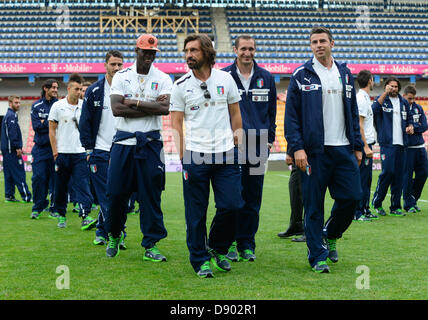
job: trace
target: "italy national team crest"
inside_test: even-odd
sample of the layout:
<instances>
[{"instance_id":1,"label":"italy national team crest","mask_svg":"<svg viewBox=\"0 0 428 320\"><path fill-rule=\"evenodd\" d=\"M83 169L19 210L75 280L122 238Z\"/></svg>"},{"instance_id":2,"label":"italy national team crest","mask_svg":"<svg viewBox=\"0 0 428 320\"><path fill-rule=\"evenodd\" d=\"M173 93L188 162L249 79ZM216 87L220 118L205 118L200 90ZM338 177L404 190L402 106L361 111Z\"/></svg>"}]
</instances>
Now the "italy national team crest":
<instances>
[{"instance_id":1,"label":"italy national team crest","mask_svg":"<svg viewBox=\"0 0 428 320\"><path fill-rule=\"evenodd\" d=\"M96 164L91 164L90 167L90 169L92 173L96 173L97 172L97 168Z\"/></svg>"},{"instance_id":2,"label":"italy national team crest","mask_svg":"<svg viewBox=\"0 0 428 320\"><path fill-rule=\"evenodd\" d=\"M220 95L224 95L224 86L217 86L217 94Z\"/></svg>"},{"instance_id":3,"label":"italy national team crest","mask_svg":"<svg viewBox=\"0 0 428 320\"><path fill-rule=\"evenodd\" d=\"M183 177L186 182L188 179L188 172L185 170L183 170Z\"/></svg>"},{"instance_id":4,"label":"italy national team crest","mask_svg":"<svg viewBox=\"0 0 428 320\"><path fill-rule=\"evenodd\" d=\"M156 82L152 82L151 87L152 90L158 90L158 83Z\"/></svg>"},{"instance_id":5,"label":"italy national team crest","mask_svg":"<svg viewBox=\"0 0 428 320\"><path fill-rule=\"evenodd\" d=\"M257 80L257 86L258 88L262 88L264 85L264 80L261 78Z\"/></svg>"},{"instance_id":6,"label":"italy national team crest","mask_svg":"<svg viewBox=\"0 0 428 320\"><path fill-rule=\"evenodd\" d=\"M384 161L386 157L385 154L381 154L381 160Z\"/></svg>"}]
</instances>

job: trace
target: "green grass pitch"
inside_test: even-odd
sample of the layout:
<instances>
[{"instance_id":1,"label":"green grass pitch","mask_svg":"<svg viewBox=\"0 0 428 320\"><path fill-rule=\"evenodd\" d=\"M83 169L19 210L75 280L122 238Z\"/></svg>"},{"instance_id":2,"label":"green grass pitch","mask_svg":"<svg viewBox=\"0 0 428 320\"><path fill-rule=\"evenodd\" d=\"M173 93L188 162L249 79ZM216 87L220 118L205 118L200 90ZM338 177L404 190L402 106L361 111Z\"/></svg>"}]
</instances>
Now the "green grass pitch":
<instances>
[{"instance_id":1,"label":"green grass pitch","mask_svg":"<svg viewBox=\"0 0 428 320\"><path fill-rule=\"evenodd\" d=\"M165 224L169 234L167 238L158 243L158 247L169 260L165 263L153 263L142 260L144 251L140 244L142 236L137 215L128 216L126 241L128 249L113 259L105 257L105 247L92 245L95 231L80 231L80 218L69 210L66 230L57 228L56 221L48 218L45 212L39 220L30 220L31 204L10 204L4 202L4 189L3 172L0 176L0 300L40 299L44 300L71 299L75 300L86 299L222 300L351 299L428 299L428 257L427 244L428 216L428 194L425 190L419 203L423 213L409 214L405 217L383 217L373 222L353 222L343 238L338 241L339 263L330 265L331 274L316 274L311 271L306 256L306 245L277 237L277 233L285 230L288 225L290 213L288 190L289 171L269 171L265 178L263 202L260 214L260 226L256 238L256 261L252 263L245 262L233 263L231 273L222 273L216 270L214 279L198 279L189 263L187 250L181 177L180 173L167 173L167 184L162 199ZM56 284L65 276L60 266L66 266L69 282L68 290ZM328 192L325 207L327 220L332 204ZM209 224L215 209L211 194L211 201L208 211ZM376 185L378 172L375 172L372 187ZM384 203L384 209L389 207L390 197ZM31 186L31 174L27 174L27 180Z\"/></svg>"}]
</instances>

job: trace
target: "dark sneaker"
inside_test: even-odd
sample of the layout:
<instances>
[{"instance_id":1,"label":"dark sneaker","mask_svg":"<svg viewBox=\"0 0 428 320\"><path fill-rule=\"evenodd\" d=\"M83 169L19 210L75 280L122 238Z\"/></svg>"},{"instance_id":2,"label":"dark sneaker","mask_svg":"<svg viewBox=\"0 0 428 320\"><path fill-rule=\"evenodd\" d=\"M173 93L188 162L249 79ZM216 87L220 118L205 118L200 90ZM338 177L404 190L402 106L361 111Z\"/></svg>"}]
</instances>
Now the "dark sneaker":
<instances>
[{"instance_id":1,"label":"dark sneaker","mask_svg":"<svg viewBox=\"0 0 428 320\"><path fill-rule=\"evenodd\" d=\"M390 212L390 216L393 216L402 217L407 215L400 209L397 209L395 210L391 210Z\"/></svg>"},{"instance_id":2,"label":"dark sneaker","mask_svg":"<svg viewBox=\"0 0 428 320\"><path fill-rule=\"evenodd\" d=\"M238 255L237 248L236 249L237 243L235 242L233 242L229 249L227 255L226 253L226 258L231 261L233 262L237 262L239 257Z\"/></svg>"},{"instance_id":3,"label":"dark sneaker","mask_svg":"<svg viewBox=\"0 0 428 320\"><path fill-rule=\"evenodd\" d=\"M338 254L336 249L336 245L337 239L328 239L327 237L326 241L329 252L328 258L331 262L336 263L337 263L339 259Z\"/></svg>"},{"instance_id":4,"label":"dark sneaker","mask_svg":"<svg viewBox=\"0 0 428 320\"><path fill-rule=\"evenodd\" d=\"M51 212L48 216L50 218L54 219L58 219L60 215L59 214L55 212Z\"/></svg>"},{"instance_id":5,"label":"dark sneaker","mask_svg":"<svg viewBox=\"0 0 428 320\"><path fill-rule=\"evenodd\" d=\"M111 235L109 235L109 241L107 246L106 253L107 257L111 257L112 258L117 256L118 255L119 255L120 250L120 246L121 240L122 242L124 238L124 234L125 233L121 232L120 236L116 238L115 238Z\"/></svg>"},{"instance_id":6,"label":"dark sneaker","mask_svg":"<svg viewBox=\"0 0 428 320\"><path fill-rule=\"evenodd\" d=\"M73 213L79 213L80 211L80 209L79 204L75 204L72 210Z\"/></svg>"},{"instance_id":7,"label":"dark sneaker","mask_svg":"<svg viewBox=\"0 0 428 320\"><path fill-rule=\"evenodd\" d=\"M377 214L382 216L386 216L386 214L385 210L381 207L377 208L374 208L374 209L376 213Z\"/></svg>"},{"instance_id":8,"label":"dark sneaker","mask_svg":"<svg viewBox=\"0 0 428 320\"><path fill-rule=\"evenodd\" d=\"M152 248L146 249L146 251L144 255L143 260L155 262L159 262L166 261L166 257L162 255L155 245Z\"/></svg>"},{"instance_id":9,"label":"dark sneaker","mask_svg":"<svg viewBox=\"0 0 428 320\"><path fill-rule=\"evenodd\" d=\"M330 271L330 270L326 262L327 261L318 261L316 265L312 268L313 271L317 273L329 273Z\"/></svg>"},{"instance_id":10,"label":"dark sneaker","mask_svg":"<svg viewBox=\"0 0 428 320\"><path fill-rule=\"evenodd\" d=\"M417 212L421 212L421 209L416 205L413 207L415 208Z\"/></svg>"},{"instance_id":11,"label":"dark sneaker","mask_svg":"<svg viewBox=\"0 0 428 320\"><path fill-rule=\"evenodd\" d=\"M81 229L82 230L89 230L96 226L97 220L90 217L91 216L87 216L82 220Z\"/></svg>"},{"instance_id":12,"label":"dark sneaker","mask_svg":"<svg viewBox=\"0 0 428 320\"><path fill-rule=\"evenodd\" d=\"M253 262L256 258L256 257L253 251L249 249L245 249L244 251L239 252L239 261L243 261L247 262L248 261Z\"/></svg>"},{"instance_id":13,"label":"dark sneaker","mask_svg":"<svg viewBox=\"0 0 428 320\"><path fill-rule=\"evenodd\" d=\"M65 228L66 226L66 217L64 216L59 216L58 219L58 225L57 223L58 228Z\"/></svg>"},{"instance_id":14,"label":"dark sneaker","mask_svg":"<svg viewBox=\"0 0 428 320\"><path fill-rule=\"evenodd\" d=\"M417 211L415 207L412 207L407 210L405 210L409 213L416 213Z\"/></svg>"},{"instance_id":15,"label":"dark sneaker","mask_svg":"<svg viewBox=\"0 0 428 320\"><path fill-rule=\"evenodd\" d=\"M354 221L363 221L367 222L372 220L371 219L367 217L363 214L364 215L361 215L358 219L354 219Z\"/></svg>"},{"instance_id":16,"label":"dark sneaker","mask_svg":"<svg viewBox=\"0 0 428 320\"><path fill-rule=\"evenodd\" d=\"M5 200L6 203L19 203L21 202L14 197L6 197Z\"/></svg>"},{"instance_id":17,"label":"dark sneaker","mask_svg":"<svg viewBox=\"0 0 428 320\"><path fill-rule=\"evenodd\" d=\"M32 212L31 215L31 219L40 219L40 214L42 213L36 212Z\"/></svg>"},{"instance_id":18,"label":"dark sneaker","mask_svg":"<svg viewBox=\"0 0 428 320\"><path fill-rule=\"evenodd\" d=\"M96 245L103 245L107 244L107 242L106 238L105 238L101 236L95 236L97 237L93 240L93 244Z\"/></svg>"},{"instance_id":19,"label":"dark sneaker","mask_svg":"<svg viewBox=\"0 0 428 320\"><path fill-rule=\"evenodd\" d=\"M197 276L201 278L213 278L214 276L210 266L210 262L208 261L206 261L200 268L198 272L197 271Z\"/></svg>"},{"instance_id":20,"label":"dark sneaker","mask_svg":"<svg viewBox=\"0 0 428 320\"><path fill-rule=\"evenodd\" d=\"M209 251L210 255L212 256L211 261L216 268L221 271L226 272L230 271L231 269L231 267L229 261L227 260L225 255L222 255L216 252L216 251L212 249L210 250Z\"/></svg>"},{"instance_id":21,"label":"dark sneaker","mask_svg":"<svg viewBox=\"0 0 428 320\"><path fill-rule=\"evenodd\" d=\"M127 247L125 243L124 238L120 243L119 245L121 250L127 250Z\"/></svg>"},{"instance_id":22,"label":"dark sneaker","mask_svg":"<svg viewBox=\"0 0 428 320\"><path fill-rule=\"evenodd\" d=\"M369 212L365 214L366 217L372 220L378 220L379 218L378 216L374 214L369 211Z\"/></svg>"}]
</instances>

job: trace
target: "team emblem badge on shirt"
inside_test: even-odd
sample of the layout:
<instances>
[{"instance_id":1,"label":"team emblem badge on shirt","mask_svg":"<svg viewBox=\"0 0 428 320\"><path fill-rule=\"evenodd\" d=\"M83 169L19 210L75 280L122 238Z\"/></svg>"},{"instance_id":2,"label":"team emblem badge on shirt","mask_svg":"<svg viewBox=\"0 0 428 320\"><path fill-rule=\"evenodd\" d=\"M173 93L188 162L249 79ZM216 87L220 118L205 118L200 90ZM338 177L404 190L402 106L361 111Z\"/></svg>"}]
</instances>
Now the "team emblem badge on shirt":
<instances>
[{"instance_id":1,"label":"team emblem badge on shirt","mask_svg":"<svg viewBox=\"0 0 428 320\"><path fill-rule=\"evenodd\" d=\"M217 94L220 95L224 95L224 87L222 86L217 86Z\"/></svg>"},{"instance_id":2,"label":"team emblem badge on shirt","mask_svg":"<svg viewBox=\"0 0 428 320\"><path fill-rule=\"evenodd\" d=\"M90 169L92 173L96 173L97 172L97 168L96 164L92 164L91 166L90 164Z\"/></svg>"},{"instance_id":3,"label":"team emblem badge on shirt","mask_svg":"<svg viewBox=\"0 0 428 320\"><path fill-rule=\"evenodd\" d=\"M384 161L386 157L385 154L381 154L381 160Z\"/></svg>"},{"instance_id":4,"label":"team emblem badge on shirt","mask_svg":"<svg viewBox=\"0 0 428 320\"><path fill-rule=\"evenodd\" d=\"M261 78L257 80L257 86L258 88L262 88L264 85L264 80Z\"/></svg>"},{"instance_id":5,"label":"team emblem badge on shirt","mask_svg":"<svg viewBox=\"0 0 428 320\"><path fill-rule=\"evenodd\" d=\"M152 82L151 87L152 90L158 90L158 83L156 82Z\"/></svg>"},{"instance_id":6,"label":"team emblem badge on shirt","mask_svg":"<svg viewBox=\"0 0 428 320\"><path fill-rule=\"evenodd\" d=\"M185 170L183 170L183 177L186 182L188 179L188 172Z\"/></svg>"}]
</instances>

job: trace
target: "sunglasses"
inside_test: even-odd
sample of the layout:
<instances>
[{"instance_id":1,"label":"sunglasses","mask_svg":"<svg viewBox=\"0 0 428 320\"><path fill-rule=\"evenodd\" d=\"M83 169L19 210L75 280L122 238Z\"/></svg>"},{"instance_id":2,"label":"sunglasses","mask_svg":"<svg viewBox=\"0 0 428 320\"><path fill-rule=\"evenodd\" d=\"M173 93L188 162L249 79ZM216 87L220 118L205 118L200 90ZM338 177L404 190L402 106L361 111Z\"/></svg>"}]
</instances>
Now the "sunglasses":
<instances>
[{"instance_id":1,"label":"sunglasses","mask_svg":"<svg viewBox=\"0 0 428 320\"><path fill-rule=\"evenodd\" d=\"M204 97L207 99L211 99L211 96L208 90L207 89L207 84L204 82L202 82L200 86L201 89L204 90Z\"/></svg>"}]
</instances>

